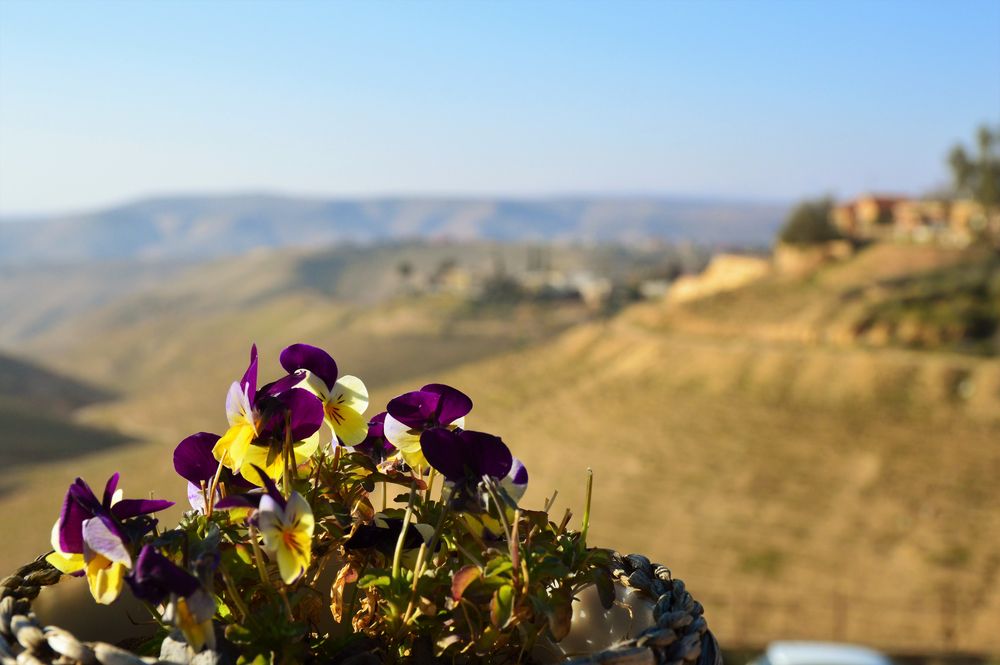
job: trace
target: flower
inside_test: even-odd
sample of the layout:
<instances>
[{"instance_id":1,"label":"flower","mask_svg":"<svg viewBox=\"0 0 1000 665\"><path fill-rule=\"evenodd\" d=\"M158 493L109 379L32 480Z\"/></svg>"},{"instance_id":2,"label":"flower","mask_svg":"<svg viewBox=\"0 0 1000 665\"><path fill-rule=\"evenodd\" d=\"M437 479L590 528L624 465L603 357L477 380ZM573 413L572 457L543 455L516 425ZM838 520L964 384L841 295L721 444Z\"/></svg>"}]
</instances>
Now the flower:
<instances>
[{"instance_id":1,"label":"flower","mask_svg":"<svg viewBox=\"0 0 1000 665\"><path fill-rule=\"evenodd\" d=\"M389 402L387 406L387 414L384 420L384 434L387 440L400 450L407 463L413 467L426 466L427 461L421 451L421 442L423 434L437 428L445 428L454 429L464 427L464 418L472 409L472 400L459 390L443 384L428 384L419 390L400 395Z\"/></svg>"},{"instance_id":2,"label":"flower","mask_svg":"<svg viewBox=\"0 0 1000 665\"><path fill-rule=\"evenodd\" d=\"M324 420L317 433L317 444L325 449L336 442L349 446L355 446L363 442L368 434L368 423L362 416L368 406L368 391L361 379L352 375L338 376L338 365L327 352L317 347L306 344L294 344L281 351L280 362L283 368L292 375L305 369L304 387L316 395L323 404Z\"/></svg>"},{"instance_id":3,"label":"flower","mask_svg":"<svg viewBox=\"0 0 1000 665\"><path fill-rule=\"evenodd\" d=\"M169 559L160 553L150 544L146 544L137 558L135 568L126 580L135 596L140 599L155 604L163 603L171 594L182 596L192 595L201 585L195 577L176 565Z\"/></svg>"},{"instance_id":4,"label":"flower","mask_svg":"<svg viewBox=\"0 0 1000 665\"><path fill-rule=\"evenodd\" d=\"M118 597L123 584L125 570L131 567L132 561L122 523L127 519L156 512L172 506L174 502L159 500L129 500L121 498L122 494L117 488L119 474L115 473L106 484L102 500L98 499L86 482L78 477L67 491L59 519L53 528L52 537L53 552L46 559L63 573L76 574L82 572L86 575L91 592L96 601L108 605Z\"/></svg>"},{"instance_id":5,"label":"flower","mask_svg":"<svg viewBox=\"0 0 1000 665\"><path fill-rule=\"evenodd\" d=\"M371 419L368 424L368 434L364 441L357 445L355 449L373 459L377 464L383 462L390 457L396 452L396 448L389 442L384 433L384 422L387 412L380 412Z\"/></svg>"},{"instance_id":6,"label":"flower","mask_svg":"<svg viewBox=\"0 0 1000 665\"><path fill-rule=\"evenodd\" d=\"M441 428L426 430L421 437L421 444L424 455L430 465L444 476L446 480L459 487L475 485L485 476L500 479L508 475L513 465L513 459L509 449L500 438L487 433L468 430L453 430Z\"/></svg>"},{"instance_id":7,"label":"flower","mask_svg":"<svg viewBox=\"0 0 1000 665\"><path fill-rule=\"evenodd\" d=\"M257 520L265 551L277 561L280 575L285 584L292 585L308 568L311 561L312 547L312 538L315 524L312 510L305 498L297 492L292 492L287 500L280 494L272 481L258 468L257 470L267 491L260 499L257 511Z\"/></svg>"},{"instance_id":8,"label":"flower","mask_svg":"<svg viewBox=\"0 0 1000 665\"><path fill-rule=\"evenodd\" d=\"M165 602L164 620L180 629L188 643L195 651L199 651L205 646L214 647L214 629L211 622L216 610L215 601L203 589L198 579L161 554L152 545L146 544L138 556L133 572L125 579L136 598L158 605Z\"/></svg>"},{"instance_id":9,"label":"flower","mask_svg":"<svg viewBox=\"0 0 1000 665\"><path fill-rule=\"evenodd\" d=\"M231 386L227 398L226 410L230 426L226 433L214 444L212 451L214 458L233 471L239 473L252 482L256 482L257 474L250 472L253 466L262 467L272 479L279 477L283 469L282 449L287 435L296 444L294 452L296 466L308 460L317 447L317 442L311 438L323 423L323 408L316 396L306 390L293 387L303 379L302 374L290 374L257 390L257 350L255 345L251 348L250 363L242 379Z\"/></svg>"},{"instance_id":10,"label":"flower","mask_svg":"<svg viewBox=\"0 0 1000 665\"><path fill-rule=\"evenodd\" d=\"M173 457L175 471L188 482L187 496L193 508L205 513L205 495L201 487L211 485L220 463L215 458L212 452L220 437L213 433L201 432L187 437L176 446ZM220 482L226 483L230 487L245 489L254 486L241 476L234 474L228 468L223 468L220 475ZM220 489L216 489L216 500L221 496Z\"/></svg>"},{"instance_id":11,"label":"flower","mask_svg":"<svg viewBox=\"0 0 1000 665\"><path fill-rule=\"evenodd\" d=\"M509 473L501 480L500 485L507 493L516 504L521 499L526 491L528 483L528 472L522 461L515 457L512 460L512 465Z\"/></svg>"}]
</instances>

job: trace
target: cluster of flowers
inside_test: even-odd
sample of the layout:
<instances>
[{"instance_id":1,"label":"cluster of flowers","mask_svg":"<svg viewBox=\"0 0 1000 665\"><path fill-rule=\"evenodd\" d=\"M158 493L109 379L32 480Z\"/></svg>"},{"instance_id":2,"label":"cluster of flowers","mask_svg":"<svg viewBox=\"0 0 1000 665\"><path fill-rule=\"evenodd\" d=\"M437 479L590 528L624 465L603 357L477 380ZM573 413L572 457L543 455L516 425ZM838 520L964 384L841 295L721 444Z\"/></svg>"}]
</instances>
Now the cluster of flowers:
<instances>
[{"instance_id":1,"label":"cluster of flowers","mask_svg":"<svg viewBox=\"0 0 1000 665\"><path fill-rule=\"evenodd\" d=\"M177 473L186 480L191 508L176 529L160 533L152 514L172 506L172 501L122 499L118 474L111 477L100 500L81 478L70 486L52 533L50 563L64 573L85 576L97 603L112 603L127 585L136 597L148 603L166 632L177 630L195 651L216 646L217 626L248 655L295 660L306 654L339 652L360 635L377 641L389 660L408 657L422 640L432 642L436 654L524 647L525 636L563 634L571 592L598 579L593 573L606 562L601 550L588 550L581 535L567 530L568 512L560 525L549 521L545 511L524 511L517 506L527 486L527 471L498 436L464 428L473 401L454 387L434 383L392 399L384 411L368 419L368 390L358 377L340 374L335 360L321 348L296 343L279 354L285 376L258 388L258 351L254 345L246 373L230 387L225 406L230 428L222 435L200 432L178 443L172 460ZM388 487L395 485L410 491L392 498L401 506L389 507ZM438 501L432 497L436 476L443 479ZM534 625L534 632L512 630L516 624ZM299 644L298 656L289 656L289 644ZM382 510L375 510L380 485Z\"/></svg>"}]
</instances>

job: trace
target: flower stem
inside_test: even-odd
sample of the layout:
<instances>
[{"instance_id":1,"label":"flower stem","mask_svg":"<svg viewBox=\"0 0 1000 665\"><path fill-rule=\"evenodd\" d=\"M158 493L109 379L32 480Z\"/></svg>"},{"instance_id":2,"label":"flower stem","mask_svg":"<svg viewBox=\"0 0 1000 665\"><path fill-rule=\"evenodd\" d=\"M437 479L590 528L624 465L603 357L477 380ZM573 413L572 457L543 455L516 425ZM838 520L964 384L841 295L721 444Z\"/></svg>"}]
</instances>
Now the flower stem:
<instances>
[{"instance_id":1,"label":"flower stem","mask_svg":"<svg viewBox=\"0 0 1000 665\"><path fill-rule=\"evenodd\" d=\"M222 462L220 460L215 474L211 483L206 501L206 515L209 516L212 514L214 506L214 500L215 494L223 468Z\"/></svg>"},{"instance_id":2,"label":"flower stem","mask_svg":"<svg viewBox=\"0 0 1000 665\"><path fill-rule=\"evenodd\" d=\"M391 579L395 580L400 577L400 569L402 552L406 536L413 514L413 508L416 496L416 482L411 483L409 498L401 530L397 540L393 558Z\"/></svg>"},{"instance_id":3,"label":"flower stem","mask_svg":"<svg viewBox=\"0 0 1000 665\"><path fill-rule=\"evenodd\" d=\"M251 523L249 526L249 537L253 551L256 565L261 579L265 586L271 587L271 583L266 571L266 567L263 558L263 554L257 541L257 532L255 526Z\"/></svg>"},{"instance_id":4,"label":"flower stem","mask_svg":"<svg viewBox=\"0 0 1000 665\"><path fill-rule=\"evenodd\" d=\"M286 415L285 440L283 448L283 492L286 498L290 497L292 491L291 480L291 458L293 458L292 447L292 436L290 424L290 416Z\"/></svg>"},{"instance_id":5,"label":"flower stem","mask_svg":"<svg viewBox=\"0 0 1000 665\"><path fill-rule=\"evenodd\" d=\"M247 607L239 595L231 577L224 566L219 568L221 573L230 598L237 608L242 616L240 620L245 621L250 620L252 617Z\"/></svg>"},{"instance_id":6,"label":"flower stem","mask_svg":"<svg viewBox=\"0 0 1000 665\"><path fill-rule=\"evenodd\" d=\"M586 470L588 474L587 481L586 499L581 532L581 543L585 548L589 528L592 498L593 480L593 471L591 467Z\"/></svg>"},{"instance_id":7,"label":"flower stem","mask_svg":"<svg viewBox=\"0 0 1000 665\"><path fill-rule=\"evenodd\" d=\"M428 545L428 549L432 557L433 555L447 516L450 511L451 498L450 494L446 497L446 488L442 487L442 505L440 514L430 541Z\"/></svg>"}]
</instances>

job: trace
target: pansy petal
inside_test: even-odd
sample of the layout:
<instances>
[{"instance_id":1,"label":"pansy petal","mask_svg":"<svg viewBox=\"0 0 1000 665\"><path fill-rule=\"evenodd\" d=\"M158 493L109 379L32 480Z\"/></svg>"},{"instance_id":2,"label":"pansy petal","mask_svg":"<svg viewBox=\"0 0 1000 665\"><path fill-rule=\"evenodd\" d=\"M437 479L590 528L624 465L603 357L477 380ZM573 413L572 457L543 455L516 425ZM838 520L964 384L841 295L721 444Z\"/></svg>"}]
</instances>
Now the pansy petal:
<instances>
[{"instance_id":1,"label":"pansy petal","mask_svg":"<svg viewBox=\"0 0 1000 665\"><path fill-rule=\"evenodd\" d=\"M360 413L364 413L367 409L369 405L369 394L367 388L361 379L352 375L346 375L339 378L331 391L331 399L352 409Z\"/></svg>"},{"instance_id":2,"label":"pansy petal","mask_svg":"<svg viewBox=\"0 0 1000 665\"><path fill-rule=\"evenodd\" d=\"M85 521L83 527L83 534L85 550L84 555L88 561L96 555L100 555L109 561L131 566L131 557L123 541L123 535L118 527L109 517L99 516Z\"/></svg>"},{"instance_id":3,"label":"pansy petal","mask_svg":"<svg viewBox=\"0 0 1000 665\"><path fill-rule=\"evenodd\" d=\"M253 400L257 390L258 358L257 344L253 344L251 349L250 358L250 362L240 382L246 395L249 397L251 409L253 406Z\"/></svg>"},{"instance_id":4,"label":"pansy petal","mask_svg":"<svg viewBox=\"0 0 1000 665\"><path fill-rule=\"evenodd\" d=\"M362 414L352 409L345 408L338 411L338 419L334 425L333 428L338 438L344 445L351 446L355 446L366 440L368 433L368 425L367 421Z\"/></svg>"},{"instance_id":5,"label":"pansy petal","mask_svg":"<svg viewBox=\"0 0 1000 665\"><path fill-rule=\"evenodd\" d=\"M138 556L133 572L127 580L135 596L142 600L156 604L161 603L172 594L183 597L191 595L201 586L196 578L161 554L152 545L146 544Z\"/></svg>"},{"instance_id":6,"label":"pansy petal","mask_svg":"<svg viewBox=\"0 0 1000 665\"><path fill-rule=\"evenodd\" d=\"M241 467L248 448L256 436L253 427L246 424L238 424L230 427L227 431L218 441L212 451L214 458L230 469L236 471Z\"/></svg>"},{"instance_id":7,"label":"pansy petal","mask_svg":"<svg viewBox=\"0 0 1000 665\"><path fill-rule=\"evenodd\" d=\"M83 553L82 525L84 521L92 517L94 513L80 505L72 491L68 491L64 499L59 521L59 550L68 553Z\"/></svg>"},{"instance_id":8,"label":"pansy petal","mask_svg":"<svg viewBox=\"0 0 1000 665\"><path fill-rule=\"evenodd\" d=\"M423 391L413 391L393 398L387 405L387 411L390 416L410 428L421 429L433 423L435 415L441 396L433 392Z\"/></svg>"},{"instance_id":9,"label":"pansy petal","mask_svg":"<svg viewBox=\"0 0 1000 665\"><path fill-rule=\"evenodd\" d=\"M103 496L102 505L106 508L110 506L118 485L120 475L117 471L107 481Z\"/></svg>"},{"instance_id":10,"label":"pansy petal","mask_svg":"<svg viewBox=\"0 0 1000 665\"><path fill-rule=\"evenodd\" d=\"M259 493L241 494L229 495L219 500L214 506L215 509L221 510L244 509L251 508L256 509L259 505L261 497L266 495Z\"/></svg>"},{"instance_id":11,"label":"pansy petal","mask_svg":"<svg viewBox=\"0 0 1000 665\"><path fill-rule=\"evenodd\" d=\"M420 430L413 429L404 423L395 418L392 414L387 414L384 420L383 427L384 434L386 439L402 452L407 453L418 452L420 449Z\"/></svg>"},{"instance_id":12,"label":"pansy petal","mask_svg":"<svg viewBox=\"0 0 1000 665\"><path fill-rule=\"evenodd\" d=\"M184 439L176 447L173 456L174 467L177 473L188 481L197 485L202 481L209 481L214 477L219 463L213 454L213 449L220 439L218 435L201 431Z\"/></svg>"},{"instance_id":13,"label":"pansy petal","mask_svg":"<svg viewBox=\"0 0 1000 665\"><path fill-rule=\"evenodd\" d=\"M262 387L258 392L258 399L261 395L276 396L296 386L304 386L307 380L310 375L304 371L299 371L285 376Z\"/></svg>"},{"instance_id":14,"label":"pansy petal","mask_svg":"<svg viewBox=\"0 0 1000 665\"><path fill-rule=\"evenodd\" d=\"M87 563L86 574L91 593L96 602L100 604L111 604L120 594L123 586L126 570L124 563L110 562L103 557L99 556Z\"/></svg>"},{"instance_id":15,"label":"pansy petal","mask_svg":"<svg viewBox=\"0 0 1000 665\"><path fill-rule=\"evenodd\" d=\"M435 413L437 421L444 426L468 414L473 407L473 402L466 394L450 386L442 384L428 384L421 389L424 391L438 394L440 398Z\"/></svg>"},{"instance_id":16,"label":"pansy petal","mask_svg":"<svg viewBox=\"0 0 1000 665\"><path fill-rule=\"evenodd\" d=\"M52 552L45 557L46 561L63 574L73 574L83 570L86 566L83 555L81 554L68 554L57 552Z\"/></svg>"},{"instance_id":17,"label":"pansy petal","mask_svg":"<svg viewBox=\"0 0 1000 665\"><path fill-rule=\"evenodd\" d=\"M112 506L111 513L120 520L124 520L135 516L148 514L166 509L173 506L175 502L164 500L140 499L125 499Z\"/></svg>"},{"instance_id":18,"label":"pansy petal","mask_svg":"<svg viewBox=\"0 0 1000 665\"><path fill-rule=\"evenodd\" d=\"M507 475L501 482L501 486L516 503L522 498L527 488L528 482L528 473L526 467L516 456L512 461L511 469Z\"/></svg>"},{"instance_id":19,"label":"pansy petal","mask_svg":"<svg viewBox=\"0 0 1000 665\"><path fill-rule=\"evenodd\" d=\"M459 482L465 478L466 474L465 468L466 452L463 448L467 445L457 433L443 428L435 428L426 431L420 436L421 450L428 463L448 480L454 482Z\"/></svg>"},{"instance_id":20,"label":"pansy petal","mask_svg":"<svg viewBox=\"0 0 1000 665\"><path fill-rule=\"evenodd\" d=\"M292 492L291 496L287 499L287 504L284 511L286 527L295 532L305 534L310 540L314 532L314 518L311 507L303 496L297 492Z\"/></svg>"},{"instance_id":21,"label":"pansy petal","mask_svg":"<svg viewBox=\"0 0 1000 665\"><path fill-rule=\"evenodd\" d=\"M269 447L263 446L250 446L243 460L243 464L240 468L240 474L247 480L260 487L265 486L257 471L261 470L272 483L282 476L284 466L281 454L275 454L268 465L268 457L271 456Z\"/></svg>"},{"instance_id":22,"label":"pansy petal","mask_svg":"<svg viewBox=\"0 0 1000 665\"><path fill-rule=\"evenodd\" d=\"M281 352L279 360L283 368L290 373L304 368L324 382L328 390L332 389L338 378L338 367L333 358L324 350L311 345L299 343L288 346Z\"/></svg>"},{"instance_id":23,"label":"pansy petal","mask_svg":"<svg viewBox=\"0 0 1000 665\"><path fill-rule=\"evenodd\" d=\"M274 498L266 494L261 497L258 509L258 528L264 542L264 549L271 553L276 551L282 540L282 527L283 509Z\"/></svg>"},{"instance_id":24,"label":"pansy petal","mask_svg":"<svg viewBox=\"0 0 1000 665\"><path fill-rule=\"evenodd\" d=\"M299 441L304 440L318 430L324 419L324 412L322 404L317 397L308 391L298 388L294 388L280 395L280 399L290 414L289 422L293 441Z\"/></svg>"},{"instance_id":25,"label":"pansy petal","mask_svg":"<svg viewBox=\"0 0 1000 665\"><path fill-rule=\"evenodd\" d=\"M307 543L302 542L302 537L293 535L289 537L287 541L283 541L277 552L277 557L279 572L285 584L291 585L303 574L310 564L311 554Z\"/></svg>"},{"instance_id":26,"label":"pansy petal","mask_svg":"<svg viewBox=\"0 0 1000 665\"><path fill-rule=\"evenodd\" d=\"M513 458L509 449L499 437L487 433L464 430L458 434L465 446L463 450L466 462L470 471L478 476L486 475L499 479L504 477L509 473L512 466Z\"/></svg>"}]
</instances>

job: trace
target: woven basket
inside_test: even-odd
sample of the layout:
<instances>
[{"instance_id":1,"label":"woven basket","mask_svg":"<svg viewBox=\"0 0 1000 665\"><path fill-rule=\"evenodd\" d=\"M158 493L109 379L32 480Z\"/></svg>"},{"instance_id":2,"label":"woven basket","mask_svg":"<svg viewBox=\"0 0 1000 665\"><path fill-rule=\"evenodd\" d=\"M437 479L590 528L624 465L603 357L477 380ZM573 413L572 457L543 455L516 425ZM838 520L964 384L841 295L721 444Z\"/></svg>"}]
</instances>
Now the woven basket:
<instances>
[{"instance_id":1,"label":"woven basket","mask_svg":"<svg viewBox=\"0 0 1000 665\"><path fill-rule=\"evenodd\" d=\"M613 558L612 573L616 582L645 596L653 604L654 625L605 651L569 661L570 665L601 664L614 665L722 665L721 653L703 615L703 606L692 597L681 580L672 578L668 568L651 563L645 556L634 554L623 556L616 553ZM177 665L169 661L137 656L122 648L104 642L83 642L59 627L39 625L30 605L43 587L57 583L62 575L46 561L43 555L0 582L0 665L77 665L142 665L146 664Z\"/></svg>"}]
</instances>

